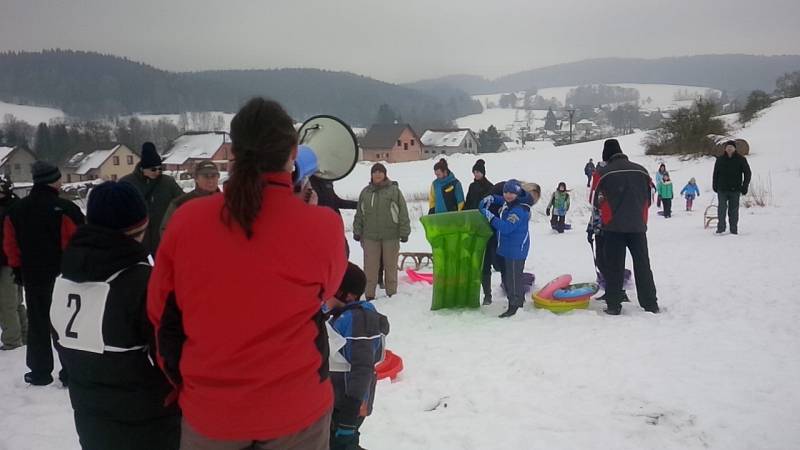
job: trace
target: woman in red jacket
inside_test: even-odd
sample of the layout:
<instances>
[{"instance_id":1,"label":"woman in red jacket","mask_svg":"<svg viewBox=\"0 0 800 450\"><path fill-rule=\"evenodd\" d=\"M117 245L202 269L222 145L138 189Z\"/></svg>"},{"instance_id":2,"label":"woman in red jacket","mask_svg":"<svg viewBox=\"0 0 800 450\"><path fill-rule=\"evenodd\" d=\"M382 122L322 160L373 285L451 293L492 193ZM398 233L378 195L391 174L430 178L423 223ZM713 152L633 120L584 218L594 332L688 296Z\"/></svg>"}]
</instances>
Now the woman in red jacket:
<instances>
[{"instance_id":1,"label":"woman in red jacket","mask_svg":"<svg viewBox=\"0 0 800 450\"><path fill-rule=\"evenodd\" d=\"M236 448L327 449L333 392L327 374L327 338L320 309L322 301L334 295L346 269L342 220L331 209L309 205L293 195L291 174L297 151L297 136L290 117L278 103L255 97L238 112L231 124L232 152L236 161L223 195L194 200L175 213L161 243L148 291L148 314L156 329L159 362L175 388L183 414L181 449L231 449Z\"/></svg>"}]
</instances>

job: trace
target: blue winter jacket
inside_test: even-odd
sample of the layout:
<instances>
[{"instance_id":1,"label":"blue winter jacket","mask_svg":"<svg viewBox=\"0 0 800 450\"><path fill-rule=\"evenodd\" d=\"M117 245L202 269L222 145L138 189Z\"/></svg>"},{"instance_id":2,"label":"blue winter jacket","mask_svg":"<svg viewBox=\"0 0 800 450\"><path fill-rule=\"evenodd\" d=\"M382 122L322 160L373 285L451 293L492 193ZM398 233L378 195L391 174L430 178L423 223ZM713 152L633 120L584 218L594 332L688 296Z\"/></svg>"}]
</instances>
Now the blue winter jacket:
<instances>
[{"instance_id":1,"label":"blue winter jacket","mask_svg":"<svg viewBox=\"0 0 800 450\"><path fill-rule=\"evenodd\" d=\"M533 198L524 190L517 200L510 204L504 201L503 196L493 196L492 205L500 205L499 216L495 216L490 223L493 228L497 230L498 238L498 246L497 253L505 258L515 260L526 260L529 252L530 242L529 222L530 218L530 208L533 203Z\"/></svg>"},{"instance_id":2,"label":"blue winter jacket","mask_svg":"<svg viewBox=\"0 0 800 450\"><path fill-rule=\"evenodd\" d=\"M700 196L699 187L695 184L689 183L681 190L680 194L685 196L694 198Z\"/></svg>"},{"instance_id":3,"label":"blue winter jacket","mask_svg":"<svg viewBox=\"0 0 800 450\"><path fill-rule=\"evenodd\" d=\"M459 211L463 209L465 200L461 183L451 172L443 179L435 179L431 185L429 197L429 214Z\"/></svg>"},{"instance_id":4,"label":"blue winter jacket","mask_svg":"<svg viewBox=\"0 0 800 450\"><path fill-rule=\"evenodd\" d=\"M336 371L331 365L331 380L334 387L335 399L335 406L339 409L347 409L343 406L348 403L348 398L367 403L368 412L371 412L375 391L376 377L374 368L376 364L380 362L383 356L385 336L389 333L389 324L386 317L377 312L373 304L365 301L359 301L348 305L343 308L331 311L330 325L338 334L346 340L346 344L338 351L351 366L348 371Z\"/></svg>"}]
</instances>

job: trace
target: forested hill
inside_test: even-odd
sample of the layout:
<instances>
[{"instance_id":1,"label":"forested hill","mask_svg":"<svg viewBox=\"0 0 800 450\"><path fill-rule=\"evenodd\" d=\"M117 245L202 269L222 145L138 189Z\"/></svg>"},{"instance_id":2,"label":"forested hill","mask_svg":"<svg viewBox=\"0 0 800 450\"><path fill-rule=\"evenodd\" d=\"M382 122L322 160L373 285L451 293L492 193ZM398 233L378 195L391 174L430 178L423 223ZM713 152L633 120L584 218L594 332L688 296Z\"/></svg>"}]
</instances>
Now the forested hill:
<instances>
[{"instance_id":1,"label":"forested hill","mask_svg":"<svg viewBox=\"0 0 800 450\"><path fill-rule=\"evenodd\" d=\"M350 73L307 69L242 70L175 73L124 58L96 53L67 50L50 50L39 52L8 52L0 54L0 100L14 103L58 107L70 115L87 118L106 117L135 113L167 114L188 111L219 111L234 112L248 98L258 94L281 101L297 121L321 113L336 115L356 126L367 126L372 123L380 106L387 103L404 121L438 125L460 116L480 112L481 106L462 91L456 89L435 95Z\"/></svg>"}]
</instances>

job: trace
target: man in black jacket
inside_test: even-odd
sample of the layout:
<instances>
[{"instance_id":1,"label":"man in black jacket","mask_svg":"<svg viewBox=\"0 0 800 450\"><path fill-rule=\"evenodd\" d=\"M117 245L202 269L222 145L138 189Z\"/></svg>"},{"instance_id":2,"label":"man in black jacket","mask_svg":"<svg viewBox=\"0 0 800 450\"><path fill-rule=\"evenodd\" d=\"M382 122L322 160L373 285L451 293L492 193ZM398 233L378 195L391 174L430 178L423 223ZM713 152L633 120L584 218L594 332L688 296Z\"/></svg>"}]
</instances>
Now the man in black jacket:
<instances>
[{"instance_id":1,"label":"man in black jacket","mask_svg":"<svg viewBox=\"0 0 800 450\"><path fill-rule=\"evenodd\" d=\"M84 217L77 205L58 196L61 185L61 174L57 167L38 160L32 167L34 185L29 195L12 206L6 216L4 222L3 245L9 264L22 279L27 304L28 332L26 362L31 371L25 375L25 382L34 385L46 385L53 382L52 373L54 367L51 339L51 326L49 312L51 305L54 282L60 271L62 253L78 226L84 222ZM65 385L68 381L67 372L63 368L58 376Z\"/></svg>"},{"instance_id":2,"label":"man in black jacket","mask_svg":"<svg viewBox=\"0 0 800 450\"><path fill-rule=\"evenodd\" d=\"M205 160L197 163L194 168L195 189L174 199L170 204L161 220L161 234L163 235L172 216L179 207L188 202L195 199L211 195L220 192L219 186L220 173L215 163L210 160ZM158 218L153 219L158 221Z\"/></svg>"},{"instance_id":3,"label":"man in black jacket","mask_svg":"<svg viewBox=\"0 0 800 450\"><path fill-rule=\"evenodd\" d=\"M481 201L487 196L491 194L494 186L486 177L485 160L479 159L474 165L472 169L474 177L474 181L470 184L465 202L464 210L478 210ZM492 301L491 272L492 265L495 265L497 244L496 231L489 240L484 255L482 278L482 287L484 295L483 305L490 305Z\"/></svg>"},{"instance_id":4,"label":"man in black jacket","mask_svg":"<svg viewBox=\"0 0 800 450\"><path fill-rule=\"evenodd\" d=\"M605 140L602 156L607 165L598 170L597 200L599 207L604 238L606 290L607 314L619 316L624 295L623 287L626 252L626 248L630 251L633 261L638 300L642 308L649 312L659 313L656 290L650 265L646 236L648 212L651 201L652 179L645 168L630 161L622 152L620 145L616 139Z\"/></svg>"},{"instance_id":5,"label":"man in black jacket","mask_svg":"<svg viewBox=\"0 0 800 450\"><path fill-rule=\"evenodd\" d=\"M154 333L145 313L147 284L152 269L147 262L149 252L141 243L148 224L147 207L136 188L126 183L106 182L94 188L90 194L87 207L88 224L79 227L63 255L62 275L56 282L51 314L61 359L70 374L69 391L77 432L83 450L124 450L145 449L178 450L180 435L180 418L176 405L163 406L172 389L161 371L153 362L155 358ZM106 287L98 291L98 285Z\"/></svg>"},{"instance_id":6,"label":"man in black jacket","mask_svg":"<svg viewBox=\"0 0 800 450\"><path fill-rule=\"evenodd\" d=\"M184 193L173 178L163 174L162 160L157 152L154 144L146 141L142 146L141 160L132 173L120 179L120 181L129 183L136 187L142 195L148 207L148 214L152 219L149 224L143 243L153 257L155 258L161 235L161 220L164 216L171 202Z\"/></svg>"},{"instance_id":7,"label":"man in black jacket","mask_svg":"<svg viewBox=\"0 0 800 450\"><path fill-rule=\"evenodd\" d=\"M718 196L718 223L716 233L721 235L726 229L726 212L730 222L730 232L734 235L738 234L738 215L740 196L747 194L751 176L751 171L746 158L736 151L736 142L731 140L725 143L725 149L722 155L717 158L714 168L712 186L714 191Z\"/></svg>"}]
</instances>

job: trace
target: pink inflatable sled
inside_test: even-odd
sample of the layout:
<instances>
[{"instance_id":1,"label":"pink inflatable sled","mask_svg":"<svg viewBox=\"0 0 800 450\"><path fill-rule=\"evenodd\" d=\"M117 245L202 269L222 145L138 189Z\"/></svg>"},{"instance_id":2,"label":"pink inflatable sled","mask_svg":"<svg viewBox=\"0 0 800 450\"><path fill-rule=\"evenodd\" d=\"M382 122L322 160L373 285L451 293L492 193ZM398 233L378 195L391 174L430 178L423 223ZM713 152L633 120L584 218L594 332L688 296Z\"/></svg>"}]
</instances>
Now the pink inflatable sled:
<instances>
[{"instance_id":1,"label":"pink inflatable sled","mask_svg":"<svg viewBox=\"0 0 800 450\"><path fill-rule=\"evenodd\" d=\"M420 273L415 270L416 269L408 268L405 271L410 281L414 283L419 282L425 282L432 285L433 283L433 273Z\"/></svg>"}]
</instances>

